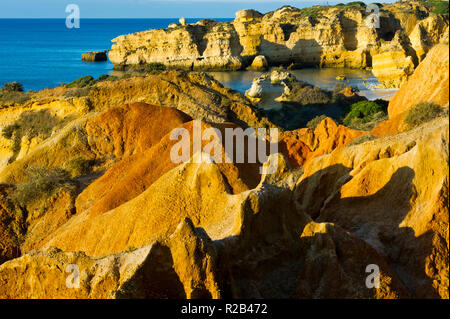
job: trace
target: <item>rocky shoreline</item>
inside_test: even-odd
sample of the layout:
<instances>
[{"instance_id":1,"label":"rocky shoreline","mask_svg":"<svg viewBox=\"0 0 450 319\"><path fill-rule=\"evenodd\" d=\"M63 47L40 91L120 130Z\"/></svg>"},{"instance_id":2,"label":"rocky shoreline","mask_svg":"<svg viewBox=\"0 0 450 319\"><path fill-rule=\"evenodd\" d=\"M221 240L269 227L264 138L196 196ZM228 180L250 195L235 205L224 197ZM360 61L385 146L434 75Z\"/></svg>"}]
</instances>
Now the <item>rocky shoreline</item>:
<instances>
[{"instance_id":1,"label":"rocky shoreline","mask_svg":"<svg viewBox=\"0 0 450 319\"><path fill-rule=\"evenodd\" d=\"M243 70L249 68L264 69L270 66L284 66L294 68L311 66L330 67L370 68L384 86L398 88L403 84L435 44L448 41L448 16L433 14L430 9L417 2L400 2L393 4L385 4L380 7L380 28L368 24L369 14L361 4L346 6L319 6L303 9L286 6L264 15L254 10L245 10L236 13L236 19L229 23L220 23L213 20L203 20L193 24L182 23L173 25L164 30L151 30L120 36L112 40L113 44L108 56L115 67L122 68L129 65L159 63L168 67L192 70Z\"/></svg>"}]
</instances>

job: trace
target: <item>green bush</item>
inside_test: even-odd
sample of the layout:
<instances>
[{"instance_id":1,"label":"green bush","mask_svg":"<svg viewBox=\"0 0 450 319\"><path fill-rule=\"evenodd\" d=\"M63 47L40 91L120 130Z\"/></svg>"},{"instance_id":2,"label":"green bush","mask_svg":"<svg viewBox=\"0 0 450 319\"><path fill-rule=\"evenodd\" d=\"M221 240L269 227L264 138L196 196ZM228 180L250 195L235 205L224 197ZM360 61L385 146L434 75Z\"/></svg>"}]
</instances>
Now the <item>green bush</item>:
<instances>
[{"instance_id":1,"label":"green bush","mask_svg":"<svg viewBox=\"0 0 450 319\"><path fill-rule=\"evenodd\" d=\"M95 79L91 76L89 75L80 78L70 83L65 87L70 88L82 88L91 85L95 83Z\"/></svg>"},{"instance_id":2,"label":"green bush","mask_svg":"<svg viewBox=\"0 0 450 319\"><path fill-rule=\"evenodd\" d=\"M369 122L373 120L375 115L381 113L385 113L386 111L384 107L373 101L361 101L351 105L349 111L343 120L343 124L347 126L351 126L353 122L358 121L365 123Z\"/></svg>"},{"instance_id":3,"label":"green bush","mask_svg":"<svg viewBox=\"0 0 450 319\"><path fill-rule=\"evenodd\" d=\"M84 87L82 88L72 88L71 90L67 90L64 94L64 97L69 98L74 98L85 97L89 95L89 88Z\"/></svg>"},{"instance_id":4,"label":"green bush","mask_svg":"<svg viewBox=\"0 0 450 319\"><path fill-rule=\"evenodd\" d=\"M414 128L434 119L442 115L443 115L443 111L439 105L433 103L421 102L412 107L408 112L404 120L405 123L408 127L410 129Z\"/></svg>"},{"instance_id":5,"label":"green bush","mask_svg":"<svg viewBox=\"0 0 450 319\"><path fill-rule=\"evenodd\" d=\"M22 113L18 120L13 124L7 127L3 131L4 137L9 136L9 140L16 132L16 134L21 136L21 137L26 135L30 139L39 135L46 137L50 136L52 130L60 121L56 116L52 116L45 110L41 110L43 111Z\"/></svg>"},{"instance_id":6,"label":"green bush","mask_svg":"<svg viewBox=\"0 0 450 319\"><path fill-rule=\"evenodd\" d=\"M319 115L321 116L317 116L308 122L306 126L310 129L314 129L328 116L324 115Z\"/></svg>"},{"instance_id":7,"label":"green bush","mask_svg":"<svg viewBox=\"0 0 450 319\"><path fill-rule=\"evenodd\" d=\"M350 2L345 5L350 6L357 6L366 7L366 4L364 2L360 1L352 1L354 2Z\"/></svg>"},{"instance_id":8,"label":"green bush","mask_svg":"<svg viewBox=\"0 0 450 319\"><path fill-rule=\"evenodd\" d=\"M26 136L30 139L39 136L45 139L49 137L55 127L65 123L69 119L61 120L56 116L51 115L47 110L42 110L37 112L30 112L22 113L17 121L6 127L2 130L2 136L13 141L13 145L12 150L14 155L10 160L10 162L14 161L20 150L22 138Z\"/></svg>"},{"instance_id":9,"label":"green bush","mask_svg":"<svg viewBox=\"0 0 450 319\"><path fill-rule=\"evenodd\" d=\"M118 79L118 77L105 74L103 74L97 79L96 79L89 75L87 76L82 77L66 85L67 88L86 88L99 82L106 81L113 81Z\"/></svg>"},{"instance_id":10,"label":"green bush","mask_svg":"<svg viewBox=\"0 0 450 319\"><path fill-rule=\"evenodd\" d=\"M29 100L31 99L30 94L23 92L8 91L4 90L0 90L0 105L8 105L23 104Z\"/></svg>"},{"instance_id":11,"label":"green bush","mask_svg":"<svg viewBox=\"0 0 450 319\"><path fill-rule=\"evenodd\" d=\"M291 92L289 96L289 100L293 103L303 105L301 106L312 105L324 105L330 103L332 99L332 95L330 91L327 91L303 81L297 81L289 84L291 88Z\"/></svg>"},{"instance_id":12,"label":"green bush","mask_svg":"<svg viewBox=\"0 0 450 319\"><path fill-rule=\"evenodd\" d=\"M445 15L449 16L449 6L448 1L436 0L419 0L420 3L429 9L431 9L432 13L437 14Z\"/></svg>"},{"instance_id":13,"label":"green bush","mask_svg":"<svg viewBox=\"0 0 450 319\"><path fill-rule=\"evenodd\" d=\"M74 185L71 181L69 174L64 170L57 168L48 170L37 167L31 167L26 170L26 174L28 182L18 185L12 195L16 201L22 205L26 205L39 199L51 197L58 189L72 189Z\"/></svg>"},{"instance_id":14,"label":"green bush","mask_svg":"<svg viewBox=\"0 0 450 319\"><path fill-rule=\"evenodd\" d=\"M108 80L110 76L106 74L102 74L98 79L98 81L103 81Z\"/></svg>"},{"instance_id":15,"label":"green bush","mask_svg":"<svg viewBox=\"0 0 450 319\"><path fill-rule=\"evenodd\" d=\"M301 17L305 17L318 18L323 10L323 8L321 7L313 7L309 8L304 8L299 11L299 16Z\"/></svg>"},{"instance_id":16,"label":"green bush","mask_svg":"<svg viewBox=\"0 0 450 319\"><path fill-rule=\"evenodd\" d=\"M434 7L432 12L435 14L445 15L449 15L449 3L444 1L436 1L433 3Z\"/></svg>"},{"instance_id":17,"label":"green bush","mask_svg":"<svg viewBox=\"0 0 450 319\"><path fill-rule=\"evenodd\" d=\"M117 78L119 77L106 74L104 74L100 76L96 81L96 82L109 81L113 81L119 79Z\"/></svg>"},{"instance_id":18,"label":"green bush","mask_svg":"<svg viewBox=\"0 0 450 319\"><path fill-rule=\"evenodd\" d=\"M18 124L14 123L6 127L2 130L2 136L7 139L11 139L12 138L15 131L19 129L19 128Z\"/></svg>"},{"instance_id":19,"label":"green bush","mask_svg":"<svg viewBox=\"0 0 450 319\"><path fill-rule=\"evenodd\" d=\"M6 83L2 88L3 91L14 92L24 92L23 85L18 82L15 81L15 82Z\"/></svg>"},{"instance_id":20,"label":"green bush","mask_svg":"<svg viewBox=\"0 0 450 319\"><path fill-rule=\"evenodd\" d=\"M150 63L148 64L143 64L130 66L129 69L130 71L141 72L145 73L146 72L160 71L164 71L166 68L164 64L158 63Z\"/></svg>"},{"instance_id":21,"label":"green bush","mask_svg":"<svg viewBox=\"0 0 450 319\"><path fill-rule=\"evenodd\" d=\"M84 176L90 173L91 169L91 161L81 156L77 156L68 161L68 162L65 167L66 170L70 173L73 178L75 177Z\"/></svg>"}]
</instances>

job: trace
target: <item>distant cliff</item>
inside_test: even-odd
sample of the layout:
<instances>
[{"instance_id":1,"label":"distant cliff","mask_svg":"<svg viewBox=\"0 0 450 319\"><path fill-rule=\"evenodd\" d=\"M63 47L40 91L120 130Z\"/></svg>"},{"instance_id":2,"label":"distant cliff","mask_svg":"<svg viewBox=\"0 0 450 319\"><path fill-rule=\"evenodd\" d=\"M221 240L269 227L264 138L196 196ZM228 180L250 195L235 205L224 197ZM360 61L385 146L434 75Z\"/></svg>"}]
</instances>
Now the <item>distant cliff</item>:
<instances>
[{"instance_id":1,"label":"distant cliff","mask_svg":"<svg viewBox=\"0 0 450 319\"><path fill-rule=\"evenodd\" d=\"M169 67L199 70L240 70L250 66L256 57L259 61L263 55L270 66L281 65L296 67L310 66L331 67L372 68L374 73L386 87L400 87L408 78L432 46L440 42L448 41L448 17L431 13L429 9L416 2L384 4L379 9L379 28L368 22L372 13L369 9L361 5L319 6L302 9L286 6L264 15L254 10L246 10L238 12L234 21L229 23L219 23L213 20L202 20L195 24L172 24L167 30L151 30L128 35L123 35L111 40L115 43L109 53L110 60L118 67L137 64L154 63L161 63Z\"/></svg>"}]
</instances>

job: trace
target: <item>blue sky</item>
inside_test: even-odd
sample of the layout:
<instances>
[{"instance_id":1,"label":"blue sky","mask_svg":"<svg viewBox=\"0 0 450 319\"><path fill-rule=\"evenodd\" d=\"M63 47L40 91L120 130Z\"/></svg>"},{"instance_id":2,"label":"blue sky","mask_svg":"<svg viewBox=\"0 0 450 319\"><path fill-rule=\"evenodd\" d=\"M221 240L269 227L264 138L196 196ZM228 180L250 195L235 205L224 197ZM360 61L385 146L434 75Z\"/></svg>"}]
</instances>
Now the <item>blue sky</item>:
<instances>
[{"instance_id":1,"label":"blue sky","mask_svg":"<svg viewBox=\"0 0 450 319\"><path fill-rule=\"evenodd\" d=\"M350 2L347 0L339 0L333 1L319 0L315 1L307 0L198 0L167 0L163 1L159 0L0 0L0 18L66 18L65 7L69 4L77 4L80 8L81 18L175 18L183 16L187 18L202 18L206 17L223 18L233 18L236 11L243 9L251 8L256 9L262 12L268 12L287 4L299 7L304 7L316 4L335 4L341 2ZM393 0L388 0L382 2L396 2ZM364 1L370 3L373 1Z\"/></svg>"}]
</instances>

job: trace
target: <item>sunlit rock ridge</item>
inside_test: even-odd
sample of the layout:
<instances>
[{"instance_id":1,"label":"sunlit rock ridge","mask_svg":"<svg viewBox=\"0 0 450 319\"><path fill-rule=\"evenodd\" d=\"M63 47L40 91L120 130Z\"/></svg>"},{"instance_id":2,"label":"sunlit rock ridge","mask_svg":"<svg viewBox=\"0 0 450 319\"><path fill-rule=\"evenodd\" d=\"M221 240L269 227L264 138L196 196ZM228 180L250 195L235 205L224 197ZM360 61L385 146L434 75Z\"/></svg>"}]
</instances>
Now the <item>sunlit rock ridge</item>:
<instances>
[{"instance_id":1,"label":"sunlit rock ridge","mask_svg":"<svg viewBox=\"0 0 450 319\"><path fill-rule=\"evenodd\" d=\"M296 67L312 66L329 67L373 68L373 72L386 87L398 87L405 82L433 45L448 40L448 17L435 14L418 2L399 2L394 4L386 4L376 8L358 5L330 6L318 6L302 9L286 6L264 15L254 10L246 10L237 12L235 20L229 23L219 23L212 20L203 20L197 23L188 25L176 24L165 30L152 30L116 37L109 53L109 58L116 67L139 64L160 63L170 67L198 70L240 70L251 66L256 57L256 65L265 65L259 62L263 58L270 66L282 65ZM379 19L372 20L372 14L377 11Z\"/></svg>"}]
</instances>

